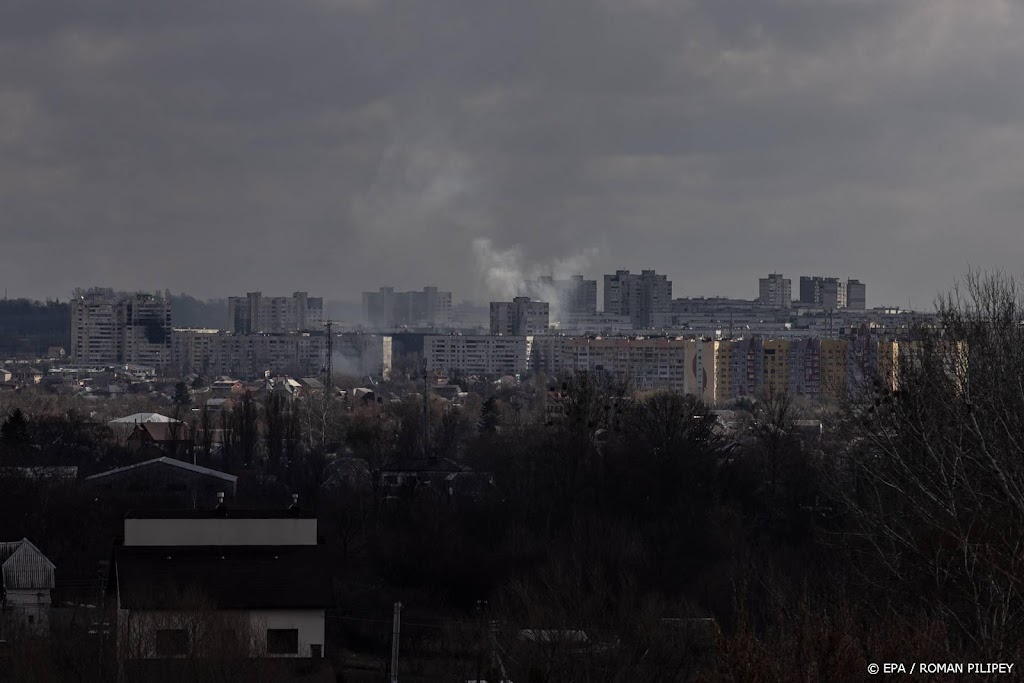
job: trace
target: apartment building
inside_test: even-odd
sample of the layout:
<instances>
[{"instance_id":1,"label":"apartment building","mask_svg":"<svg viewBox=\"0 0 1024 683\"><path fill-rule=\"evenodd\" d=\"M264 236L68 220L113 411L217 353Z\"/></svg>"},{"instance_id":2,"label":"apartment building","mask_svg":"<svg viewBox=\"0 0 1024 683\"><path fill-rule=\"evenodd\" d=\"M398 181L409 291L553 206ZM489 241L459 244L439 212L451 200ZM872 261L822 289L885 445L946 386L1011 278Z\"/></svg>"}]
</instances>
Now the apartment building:
<instances>
[{"instance_id":1,"label":"apartment building","mask_svg":"<svg viewBox=\"0 0 1024 683\"><path fill-rule=\"evenodd\" d=\"M708 405L713 405L719 401L717 364L718 362L720 341L698 339L685 341L686 356L685 369L684 392L700 399Z\"/></svg>"},{"instance_id":2,"label":"apartment building","mask_svg":"<svg viewBox=\"0 0 1024 683\"><path fill-rule=\"evenodd\" d=\"M539 335L533 337L530 352L530 370L534 372L542 372L550 376L557 376L572 370L568 349L572 338L562 335Z\"/></svg>"},{"instance_id":3,"label":"apartment building","mask_svg":"<svg viewBox=\"0 0 1024 683\"><path fill-rule=\"evenodd\" d=\"M436 287L426 287L421 291L396 292L393 287L381 287L378 292L362 292L364 321L373 329L388 330L403 326L416 326L445 327L451 323L452 293L441 291Z\"/></svg>"},{"instance_id":4,"label":"apartment building","mask_svg":"<svg viewBox=\"0 0 1024 683\"><path fill-rule=\"evenodd\" d=\"M426 335L424 339L424 356L428 370L446 373L455 372L464 374L495 375L512 375L526 373L529 369L533 337L527 336L457 335Z\"/></svg>"},{"instance_id":5,"label":"apartment building","mask_svg":"<svg viewBox=\"0 0 1024 683\"><path fill-rule=\"evenodd\" d=\"M604 275L604 311L608 314L620 316L628 316L635 329L664 329L670 325L671 317L672 284L665 275L659 275L653 270L644 270L639 274L632 274L627 270L619 270L613 275Z\"/></svg>"},{"instance_id":6,"label":"apartment building","mask_svg":"<svg viewBox=\"0 0 1024 683\"><path fill-rule=\"evenodd\" d=\"M856 279L849 279L846 284L847 308L853 310L866 310L866 285Z\"/></svg>"},{"instance_id":7,"label":"apartment building","mask_svg":"<svg viewBox=\"0 0 1024 683\"><path fill-rule=\"evenodd\" d=\"M169 361L171 349L171 321L170 302L167 298L145 294L118 294L110 290L97 290L71 299L71 354L73 362L83 364L132 364L145 365L163 370Z\"/></svg>"},{"instance_id":8,"label":"apartment building","mask_svg":"<svg viewBox=\"0 0 1024 683\"><path fill-rule=\"evenodd\" d=\"M569 363L574 372L586 372L605 373L635 391L671 390L683 392L686 387L686 341L678 339L641 338L577 338L570 340L567 350Z\"/></svg>"},{"instance_id":9,"label":"apartment building","mask_svg":"<svg viewBox=\"0 0 1024 683\"><path fill-rule=\"evenodd\" d=\"M807 307L820 308L833 311L843 309L866 310L866 286L858 280L852 279L845 282L836 277L800 276L800 305Z\"/></svg>"},{"instance_id":10,"label":"apartment building","mask_svg":"<svg viewBox=\"0 0 1024 683\"><path fill-rule=\"evenodd\" d=\"M790 308L792 301L792 288L790 279L784 278L782 274L773 273L764 278L759 279L759 295L758 300L763 306L767 306L775 308Z\"/></svg>"},{"instance_id":11,"label":"apartment building","mask_svg":"<svg viewBox=\"0 0 1024 683\"><path fill-rule=\"evenodd\" d=\"M290 297L265 297L258 291L249 293L244 297L228 297L228 331L246 334L257 332L275 333L299 331L319 330L323 323L323 299L318 297L309 297L307 292L296 292Z\"/></svg>"},{"instance_id":12,"label":"apartment building","mask_svg":"<svg viewBox=\"0 0 1024 683\"><path fill-rule=\"evenodd\" d=\"M821 339L812 337L800 339L765 339L754 337L747 339L723 341L719 343L717 354L718 400L725 400L754 396L763 391L786 392L791 395L816 400L842 397L848 388L849 342L844 339Z\"/></svg>"},{"instance_id":13,"label":"apartment building","mask_svg":"<svg viewBox=\"0 0 1024 683\"><path fill-rule=\"evenodd\" d=\"M837 278L824 278L821 287L821 307L827 310L834 310L846 308L847 304L847 294L846 283Z\"/></svg>"},{"instance_id":14,"label":"apartment building","mask_svg":"<svg viewBox=\"0 0 1024 683\"><path fill-rule=\"evenodd\" d=\"M520 336L546 334L549 329L549 302L533 301L528 297L516 297L510 302L490 302L490 335L503 335Z\"/></svg>"},{"instance_id":15,"label":"apartment building","mask_svg":"<svg viewBox=\"0 0 1024 683\"><path fill-rule=\"evenodd\" d=\"M240 378L260 378L267 372L297 376L320 376L326 368L327 338L324 332L306 332L235 334L211 329L174 329L172 335L172 366L179 375L194 372L207 376L227 375ZM339 375L388 377L392 366L392 341L390 336L359 333L336 333L334 337L334 372Z\"/></svg>"}]
</instances>

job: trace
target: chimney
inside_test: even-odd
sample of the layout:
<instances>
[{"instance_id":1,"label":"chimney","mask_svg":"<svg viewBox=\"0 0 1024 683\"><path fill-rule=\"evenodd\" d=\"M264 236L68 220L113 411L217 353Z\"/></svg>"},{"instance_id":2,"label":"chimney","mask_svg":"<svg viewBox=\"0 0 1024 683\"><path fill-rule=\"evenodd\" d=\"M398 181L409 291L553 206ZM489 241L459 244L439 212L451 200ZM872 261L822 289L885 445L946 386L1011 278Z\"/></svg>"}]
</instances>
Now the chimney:
<instances>
[{"instance_id":1,"label":"chimney","mask_svg":"<svg viewBox=\"0 0 1024 683\"><path fill-rule=\"evenodd\" d=\"M289 512L294 515L298 515L301 511L298 500L300 496L296 493L292 493L292 504L288 507Z\"/></svg>"},{"instance_id":2,"label":"chimney","mask_svg":"<svg viewBox=\"0 0 1024 683\"><path fill-rule=\"evenodd\" d=\"M225 497L225 492L217 492L217 498L218 502L214 510L219 516L227 516L227 509L224 501Z\"/></svg>"}]
</instances>

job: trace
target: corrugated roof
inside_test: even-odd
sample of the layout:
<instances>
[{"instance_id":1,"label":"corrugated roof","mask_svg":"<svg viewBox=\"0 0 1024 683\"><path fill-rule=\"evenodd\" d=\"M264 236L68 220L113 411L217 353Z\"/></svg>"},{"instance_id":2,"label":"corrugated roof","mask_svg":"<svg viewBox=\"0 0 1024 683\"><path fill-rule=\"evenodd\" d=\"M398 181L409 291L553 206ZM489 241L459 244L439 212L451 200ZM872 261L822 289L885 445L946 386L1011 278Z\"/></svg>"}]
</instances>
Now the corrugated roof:
<instances>
[{"instance_id":1,"label":"corrugated roof","mask_svg":"<svg viewBox=\"0 0 1024 683\"><path fill-rule=\"evenodd\" d=\"M51 589L55 584L54 573L55 565L32 543L26 537L21 540L13 542L0 542L0 567L2 567L3 585L5 589Z\"/></svg>"}]
</instances>

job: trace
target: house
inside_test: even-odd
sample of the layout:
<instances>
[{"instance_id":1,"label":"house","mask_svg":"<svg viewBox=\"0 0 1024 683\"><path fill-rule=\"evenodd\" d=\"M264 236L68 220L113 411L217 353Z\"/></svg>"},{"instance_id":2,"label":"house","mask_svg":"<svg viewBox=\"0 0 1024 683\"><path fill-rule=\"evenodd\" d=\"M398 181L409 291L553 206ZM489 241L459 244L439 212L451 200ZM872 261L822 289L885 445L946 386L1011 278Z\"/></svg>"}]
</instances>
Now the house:
<instances>
[{"instance_id":1,"label":"house","mask_svg":"<svg viewBox=\"0 0 1024 683\"><path fill-rule=\"evenodd\" d=\"M25 385L32 385L39 384L43 378L43 374L40 370L30 367L15 367L13 370L14 380L19 383Z\"/></svg>"},{"instance_id":2,"label":"house","mask_svg":"<svg viewBox=\"0 0 1024 683\"><path fill-rule=\"evenodd\" d=\"M380 481L384 490L415 489L425 488L447 497L467 497L478 498L493 489L493 478L490 473L476 472L447 458L428 457L401 459L390 462L381 469Z\"/></svg>"},{"instance_id":3,"label":"house","mask_svg":"<svg viewBox=\"0 0 1024 683\"><path fill-rule=\"evenodd\" d=\"M13 373L9 370L0 366L0 383L6 383L11 382L13 377Z\"/></svg>"},{"instance_id":4,"label":"house","mask_svg":"<svg viewBox=\"0 0 1024 683\"><path fill-rule=\"evenodd\" d=\"M317 393L324 391L324 385L319 379L311 377L305 377L298 380L302 386L306 394Z\"/></svg>"},{"instance_id":5,"label":"house","mask_svg":"<svg viewBox=\"0 0 1024 683\"><path fill-rule=\"evenodd\" d=\"M231 398L240 397L244 392L244 388L241 382L227 377L220 377L213 382L210 389L211 395L215 398Z\"/></svg>"},{"instance_id":6,"label":"house","mask_svg":"<svg viewBox=\"0 0 1024 683\"><path fill-rule=\"evenodd\" d=\"M96 490L148 495L180 495L191 507L201 500L212 500L218 492L226 492L229 497L235 497L237 489L237 476L168 457L160 457L92 475L83 479L83 484Z\"/></svg>"},{"instance_id":7,"label":"house","mask_svg":"<svg viewBox=\"0 0 1024 683\"><path fill-rule=\"evenodd\" d=\"M178 423L182 421L158 413L150 412L142 412L111 420L107 423L116 436L122 439L127 439L139 424L154 423L163 423L167 424Z\"/></svg>"},{"instance_id":8,"label":"house","mask_svg":"<svg viewBox=\"0 0 1024 683\"><path fill-rule=\"evenodd\" d=\"M145 422L137 424L127 439L127 445L130 452L141 452L164 453L173 455L184 452L187 448L191 441L191 433L188 425L180 421L170 423L156 422Z\"/></svg>"},{"instance_id":9,"label":"house","mask_svg":"<svg viewBox=\"0 0 1024 683\"><path fill-rule=\"evenodd\" d=\"M51 592L55 584L55 565L34 545L26 537L19 541L9 542L0 542L0 571L2 575L3 598L1 618L5 628L20 629L39 634L47 634L49 627L49 614L51 602Z\"/></svg>"},{"instance_id":10,"label":"house","mask_svg":"<svg viewBox=\"0 0 1024 683\"><path fill-rule=\"evenodd\" d=\"M230 412L234 404L230 398L209 398L203 405L211 414L219 414L223 412Z\"/></svg>"},{"instance_id":11,"label":"house","mask_svg":"<svg viewBox=\"0 0 1024 683\"><path fill-rule=\"evenodd\" d=\"M333 593L324 548L318 542L317 517L298 509L297 500L289 510L269 511L233 510L221 504L211 510L131 513L125 516L123 544L115 547L109 589L116 604L118 655L123 664L203 657L230 651L247 658L277 658L322 659L324 652L325 610L333 605Z\"/></svg>"}]
</instances>

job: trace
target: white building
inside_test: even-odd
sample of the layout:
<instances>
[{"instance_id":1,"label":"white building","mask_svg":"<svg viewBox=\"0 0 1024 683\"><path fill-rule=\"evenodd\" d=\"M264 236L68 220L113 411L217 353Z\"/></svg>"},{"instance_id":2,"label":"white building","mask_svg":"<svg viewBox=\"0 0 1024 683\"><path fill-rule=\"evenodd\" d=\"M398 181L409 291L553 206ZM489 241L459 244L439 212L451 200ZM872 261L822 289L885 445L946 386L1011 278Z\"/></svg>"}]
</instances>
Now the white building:
<instances>
[{"instance_id":1,"label":"white building","mask_svg":"<svg viewBox=\"0 0 1024 683\"><path fill-rule=\"evenodd\" d=\"M428 370L448 373L453 371L465 374L500 375L523 373L528 371L533 337L524 336L458 335L429 335L424 337L424 356Z\"/></svg>"},{"instance_id":2,"label":"white building","mask_svg":"<svg viewBox=\"0 0 1024 683\"><path fill-rule=\"evenodd\" d=\"M228 331L243 333L260 332L277 333L297 331L319 330L323 323L323 299L318 297L309 297L307 292L296 292L290 297L265 297L259 291L247 293L246 297L228 297Z\"/></svg>"},{"instance_id":3,"label":"white building","mask_svg":"<svg viewBox=\"0 0 1024 683\"><path fill-rule=\"evenodd\" d=\"M549 329L549 302L533 301L528 297L516 297L510 302L490 302L490 334L495 335L523 336L545 334Z\"/></svg>"},{"instance_id":4,"label":"white building","mask_svg":"<svg viewBox=\"0 0 1024 683\"><path fill-rule=\"evenodd\" d=\"M124 544L115 548L114 561L117 613L118 653L122 660L200 657L233 649L251 657L322 658L324 651L325 610L334 603L324 548L317 544L317 518L293 509L277 512L218 510L163 513L133 513L125 518Z\"/></svg>"}]
</instances>

